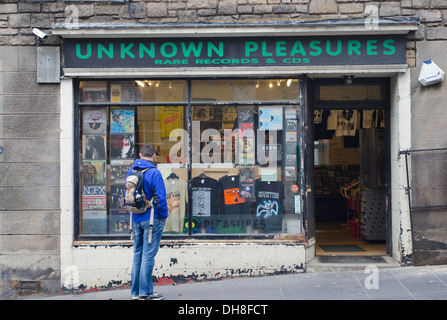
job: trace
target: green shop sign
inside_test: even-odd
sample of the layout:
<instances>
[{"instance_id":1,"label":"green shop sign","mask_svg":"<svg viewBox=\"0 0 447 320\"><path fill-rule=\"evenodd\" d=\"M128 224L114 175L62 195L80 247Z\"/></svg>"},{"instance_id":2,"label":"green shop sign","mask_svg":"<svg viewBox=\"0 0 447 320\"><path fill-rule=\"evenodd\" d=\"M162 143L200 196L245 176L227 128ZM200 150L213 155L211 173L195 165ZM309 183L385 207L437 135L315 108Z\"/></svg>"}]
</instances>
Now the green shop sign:
<instances>
[{"instance_id":1,"label":"green shop sign","mask_svg":"<svg viewBox=\"0 0 447 320\"><path fill-rule=\"evenodd\" d=\"M291 66L357 65L405 64L406 39L404 35L375 35L371 36L318 36L288 37L218 38L197 38L187 39L181 38L91 39L64 39L65 68L139 68L190 67Z\"/></svg>"}]
</instances>

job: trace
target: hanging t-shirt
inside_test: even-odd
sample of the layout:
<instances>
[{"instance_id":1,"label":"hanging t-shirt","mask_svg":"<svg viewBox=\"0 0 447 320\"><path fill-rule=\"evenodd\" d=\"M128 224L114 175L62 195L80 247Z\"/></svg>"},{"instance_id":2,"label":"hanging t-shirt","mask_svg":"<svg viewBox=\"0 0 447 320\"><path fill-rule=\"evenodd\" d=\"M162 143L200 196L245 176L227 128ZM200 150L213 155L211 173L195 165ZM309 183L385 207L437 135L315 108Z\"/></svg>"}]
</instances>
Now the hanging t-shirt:
<instances>
[{"instance_id":1,"label":"hanging t-shirt","mask_svg":"<svg viewBox=\"0 0 447 320\"><path fill-rule=\"evenodd\" d=\"M165 224L164 231L167 232L172 232L181 233L183 228L183 221L185 216L187 197L187 183L183 179L177 178L164 179L166 191L166 197L168 208L168 212L169 214Z\"/></svg>"},{"instance_id":2,"label":"hanging t-shirt","mask_svg":"<svg viewBox=\"0 0 447 320\"><path fill-rule=\"evenodd\" d=\"M255 209L255 221L254 226L262 232L282 232L282 215L283 209L284 187L282 181L262 181L259 179L255 181L255 192L256 196Z\"/></svg>"},{"instance_id":3,"label":"hanging t-shirt","mask_svg":"<svg viewBox=\"0 0 447 320\"><path fill-rule=\"evenodd\" d=\"M356 132L358 128L358 115L356 110L338 110L337 113L337 121L336 136L355 136Z\"/></svg>"},{"instance_id":4,"label":"hanging t-shirt","mask_svg":"<svg viewBox=\"0 0 447 320\"><path fill-rule=\"evenodd\" d=\"M239 182L239 175L231 176L226 175L219 179L219 181L221 188L221 196L222 202L221 209L222 209L221 213L226 214L239 215L245 213L246 207L245 198L241 197L240 193Z\"/></svg>"},{"instance_id":5,"label":"hanging t-shirt","mask_svg":"<svg viewBox=\"0 0 447 320\"><path fill-rule=\"evenodd\" d=\"M183 108L182 106L164 106L159 109L160 132L162 138L169 138L171 131L175 129L182 128Z\"/></svg>"},{"instance_id":6,"label":"hanging t-shirt","mask_svg":"<svg viewBox=\"0 0 447 320\"><path fill-rule=\"evenodd\" d=\"M191 180L192 202L192 215L200 217L208 217L218 214L218 206L217 202L218 194L218 181L212 178L208 177L201 177L197 176Z\"/></svg>"}]
</instances>

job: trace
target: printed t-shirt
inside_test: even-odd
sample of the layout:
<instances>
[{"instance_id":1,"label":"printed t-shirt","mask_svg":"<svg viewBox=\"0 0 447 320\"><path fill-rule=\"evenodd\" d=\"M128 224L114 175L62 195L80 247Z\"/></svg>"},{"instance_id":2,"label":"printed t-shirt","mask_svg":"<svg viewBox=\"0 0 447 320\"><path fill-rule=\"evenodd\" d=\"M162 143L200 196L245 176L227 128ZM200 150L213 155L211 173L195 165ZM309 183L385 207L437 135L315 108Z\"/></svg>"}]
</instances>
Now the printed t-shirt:
<instances>
[{"instance_id":1,"label":"printed t-shirt","mask_svg":"<svg viewBox=\"0 0 447 320\"><path fill-rule=\"evenodd\" d=\"M262 181L259 179L255 181L255 192L256 196L255 207L255 221L260 231L271 232L282 232L282 215L283 209L284 187L282 182L278 181Z\"/></svg>"},{"instance_id":2,"label":"printed t-shirt","mask_svg":"<svg viewBox=\"0 0 447 320\"><path fill-rule=\"evenodd\" d=\"M165 223L164 232L172 232L181 233L183 228L183 222L185 215L186 206L187 198L187 183L183 179L177 178L171 178L169 179L164 179L165 186L166 190L166 197L168 208L169 215Z\"/></svg>"}]
</instances>

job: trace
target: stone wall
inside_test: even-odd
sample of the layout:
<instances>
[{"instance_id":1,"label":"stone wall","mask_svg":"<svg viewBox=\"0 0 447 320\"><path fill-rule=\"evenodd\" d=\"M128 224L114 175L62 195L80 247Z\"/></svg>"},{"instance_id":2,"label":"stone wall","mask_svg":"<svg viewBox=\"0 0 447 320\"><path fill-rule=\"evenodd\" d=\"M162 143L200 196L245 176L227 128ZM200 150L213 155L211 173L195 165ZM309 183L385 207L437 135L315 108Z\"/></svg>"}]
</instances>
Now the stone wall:
<instances>
[{"instance_id":1,"label":"stone wall","mask_svg":"<svg viewBox=\"0 0 447 320\"><path fill-rule=\"evenodd\" d=\"M34 287L44 291L50 290L54 292L59 287L59 218L60 214L59 193L59 87L55 85L37 85L36 60L36 47L20 45L7 46L3 45L0 49L0 144L3 149L0 159L0 263L1 267L0 298L11 296L23 289L25 281L36 281L27 285L27 290L35 291ZM15 43L12 37L9 43Z\"/></svg>"},{"instance_id":2,"label":"stone wall","mask_svg":"<svg viewBox=\"0 0 447 320\"><path fill-rule=\"evenodd\" d=\"M138 23L217 22L290 21L330 19L348 19L374 17L419 17L421 22L419 30L408 35L407 52L407 61L412 70L412 109L413 147L418 149L422 146L447 147L447 114L444 110L446 98L445 86L439 85L429 88L422 88L416 81L423 60L432 58L446 71L447 65L444 51L447 38L447 0L368 1L364 0L164 0L111 3L99 0L91 2L16 1L4 0L0 3L0 147L4 148L0 156L0 298L12 297L19 293L21 281L29 280L36 281L40 291L56 293L60 287L59 252L59 219L60 215L59 194L59 86L55 84L37 84L36 65L37 40L31 30L36 27L50 34L41 45L60 45L62 41L58 36L51 36L51 25L55 23L115 23L119 22Z\"/></svg>"}]
</instances>

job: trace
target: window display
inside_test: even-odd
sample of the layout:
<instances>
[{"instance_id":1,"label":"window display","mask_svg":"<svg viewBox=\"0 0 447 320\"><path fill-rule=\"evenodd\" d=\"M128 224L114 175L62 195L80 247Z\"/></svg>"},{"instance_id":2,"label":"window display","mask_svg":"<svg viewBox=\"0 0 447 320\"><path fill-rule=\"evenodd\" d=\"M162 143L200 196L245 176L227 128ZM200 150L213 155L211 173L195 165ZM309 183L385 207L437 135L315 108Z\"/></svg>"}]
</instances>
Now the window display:
<instances>
[{"instance_id":1,"label":"window display","mask_svg":"<svg viewBox=\"0 0 447 320\"><path fill-rule=\"evenodd\" d=\"M146 80L128 81L81 81L79 87L80 135L80 170L79 236L129 237L129 216L123 208L124 178L138 154L139 146L146 143L153 144L156 149L158 169L162 172L166 189L169 214L164 231L165 234L302 234L301 202L302 192L300 182L299 81L293 80L227 80L157 81ZM189 85L191 89L191 99L187 102L186 93ZM193 122L187 126L188 118Z\"/></svg>"}]
</instances>

